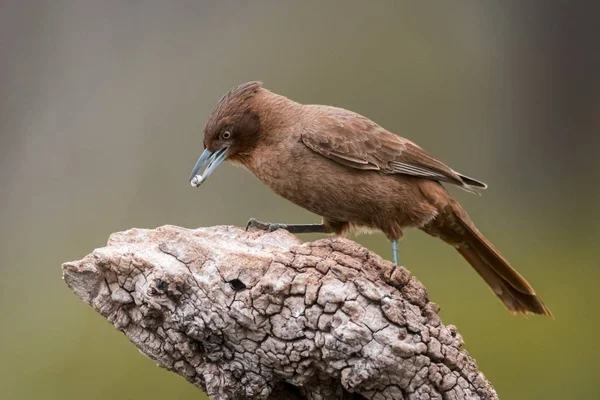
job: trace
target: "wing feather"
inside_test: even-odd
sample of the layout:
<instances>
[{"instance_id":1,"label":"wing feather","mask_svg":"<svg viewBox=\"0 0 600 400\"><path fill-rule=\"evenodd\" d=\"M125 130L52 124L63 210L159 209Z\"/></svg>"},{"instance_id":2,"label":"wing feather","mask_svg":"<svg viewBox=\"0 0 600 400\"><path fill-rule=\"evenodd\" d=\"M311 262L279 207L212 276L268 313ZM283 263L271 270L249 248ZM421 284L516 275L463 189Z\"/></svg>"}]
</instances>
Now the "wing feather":
<instances>
[{"instance_id":1,"label":"wing feather","mask_svg":"<svg viewBox=\"0 0 600 400\"><path fill-rule=\"evenodd\" d=\"M364 170L377 170L383 173L394 174L404 174L454 184L474 193L473 187L486 188L485 184L474 179L461 175L430 155L424 150L412 142L391 133L367 118L347 110L334 107L321 107L311 117L320 123L314 124L303 132L301 140L310 149L334 161L352 168Z\"/></svg>"}]
</instances>

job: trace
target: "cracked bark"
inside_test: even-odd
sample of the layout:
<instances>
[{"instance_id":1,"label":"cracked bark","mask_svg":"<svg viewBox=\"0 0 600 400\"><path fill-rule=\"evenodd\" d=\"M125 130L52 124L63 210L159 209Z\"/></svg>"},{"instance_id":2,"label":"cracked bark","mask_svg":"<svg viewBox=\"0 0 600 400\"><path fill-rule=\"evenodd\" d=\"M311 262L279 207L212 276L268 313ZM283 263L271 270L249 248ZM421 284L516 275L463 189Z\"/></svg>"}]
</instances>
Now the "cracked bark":
<instances>
[{"instance_id":1,"label":"cracked bark","mask_svg":"<svg viewBox=\"0 0 600 400\"><path fill-rule=\"evenodd\" d=\"M111 235L107 246L94 251L82 260L63 264L63 278L72 291L106 318L144 353L161 366L182 376L215 399L498 399L494 390L463 347L463 340L454 326L442 324L438 315L439 306L429 301L425 287L403 267L398 267L351 241L338 237L303 243L285 231L269 233L222 226L190 230L173 226L164 226L153 230L133 229Z\"/></svg>"}]
</instances>

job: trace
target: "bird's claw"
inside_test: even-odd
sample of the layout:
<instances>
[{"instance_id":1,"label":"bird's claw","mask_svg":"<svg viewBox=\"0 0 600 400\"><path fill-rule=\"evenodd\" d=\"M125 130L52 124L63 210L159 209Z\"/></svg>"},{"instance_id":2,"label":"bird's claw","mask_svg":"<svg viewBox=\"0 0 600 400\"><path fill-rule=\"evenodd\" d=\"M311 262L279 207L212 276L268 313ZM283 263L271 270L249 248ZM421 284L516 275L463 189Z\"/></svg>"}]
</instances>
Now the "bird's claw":
<instances>
[{"instance_id":1,"label":"bird's claw","mask_svg":"<svg viewBox=\"0 0 600 400\"><path fill-rule=\"evenodd\" d=\"M248 229L255 226L255 225L258 221L254 218L250 218L247 223L245 229L247 232L248 230Z\"/></svg>"},{"instance_id":2,"label":"bird's claw","mask_svg":"<svg viewBox=\"0 0 600 400\"><path fill-rule=\"evenodd\" d=\"M273 232L279 229L284 229L287 227L285 224L275 223L270 223L259 221L254 218L252 218L247 222L246 229L247 232L249 228L254 228L265 231L269 232Z\"/></svg>"}]
</instances>

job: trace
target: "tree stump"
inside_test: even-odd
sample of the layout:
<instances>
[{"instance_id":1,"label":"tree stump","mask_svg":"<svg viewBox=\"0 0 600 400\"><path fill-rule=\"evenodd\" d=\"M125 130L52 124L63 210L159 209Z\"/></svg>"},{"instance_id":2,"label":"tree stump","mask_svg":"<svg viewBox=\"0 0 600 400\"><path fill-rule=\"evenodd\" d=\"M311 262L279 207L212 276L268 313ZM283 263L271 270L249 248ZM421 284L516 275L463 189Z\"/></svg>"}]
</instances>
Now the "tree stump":
<instances>
[{"instance_id":1,"label":"tree stump","mask_svg":"<svg viewBox=\"0 0 600 400\"><path fill-rule=\"evenodd\" d=\"M438 315L439 306L429 301L425 287L403 267L397 267L354 242L341 238L331 238L304 243L284 230L269 233L222 226L190 230L173 226L164 226L153 230L133 229L111 235L107 246L96 250L81 260L63 264L63 277L70 289L120 330L145 354L161 366L182 376L207 393L210 399L498 399L495 391L463 347L463 340L454 326L442 324Z\"/></svg>"}]
</instances>

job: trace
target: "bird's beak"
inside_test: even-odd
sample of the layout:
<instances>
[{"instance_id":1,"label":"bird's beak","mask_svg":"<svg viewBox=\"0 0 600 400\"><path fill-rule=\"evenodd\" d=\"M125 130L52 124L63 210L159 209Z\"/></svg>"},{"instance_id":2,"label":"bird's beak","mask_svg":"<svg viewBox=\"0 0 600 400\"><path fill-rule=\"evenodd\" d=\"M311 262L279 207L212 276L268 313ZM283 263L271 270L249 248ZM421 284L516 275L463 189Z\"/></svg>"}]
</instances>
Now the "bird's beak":
<instances>
[{"instance_id":1,"label":"bird's beak","mask_svg":"<svg viewBox=\"0 0 600 400\"><path fill-rule=\"evenodd\" d=\"M226 147L213 152L207 149L204 150L194 166L190 176L190 184L194 187L199 187L227 157L227 147ZM202 174L198 174L199 170L205 168Z\"/></svg>"}]
</instances>

